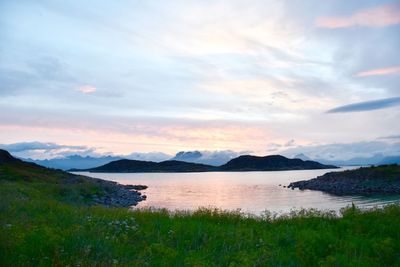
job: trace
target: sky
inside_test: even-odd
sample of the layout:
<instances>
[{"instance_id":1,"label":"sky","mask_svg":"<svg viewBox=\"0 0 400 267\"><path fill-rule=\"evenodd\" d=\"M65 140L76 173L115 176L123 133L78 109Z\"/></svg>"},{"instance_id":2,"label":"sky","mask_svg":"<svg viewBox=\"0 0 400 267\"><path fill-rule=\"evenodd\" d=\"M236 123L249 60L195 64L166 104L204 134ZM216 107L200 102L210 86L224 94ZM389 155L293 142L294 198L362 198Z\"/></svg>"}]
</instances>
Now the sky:
<instances>
[{"instance_id":1,"label":"sky","mask_svg":"<svg viewBox=\"0 0 400 267\"><path fill-rule=\"evenodd\" d=\"M391 155L400 154L400 1L340 0L301 0L159 1L113 1L1 0L0 5L0 142L4 146L13 145L26 148L18 152L34 156L47 151L54 157L58 152L73 151L89 154L119 154L159 152L173 155L177 152L194 150L247 152L258 155L278 154L287 150L300 152L304 149L314 149L314 155L322 148L343 146L342 150L328 153L330 157L366 156L381 153Z\"/></svg>"}]
</instances>

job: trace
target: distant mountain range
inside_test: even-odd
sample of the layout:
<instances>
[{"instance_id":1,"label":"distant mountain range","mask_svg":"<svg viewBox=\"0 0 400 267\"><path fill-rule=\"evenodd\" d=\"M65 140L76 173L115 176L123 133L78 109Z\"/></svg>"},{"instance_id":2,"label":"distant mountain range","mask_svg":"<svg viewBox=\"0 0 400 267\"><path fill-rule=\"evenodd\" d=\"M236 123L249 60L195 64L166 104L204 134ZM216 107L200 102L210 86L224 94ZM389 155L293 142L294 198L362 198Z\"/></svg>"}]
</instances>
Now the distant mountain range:
<instances>
[{"instance_id":1,"label":"distant mountain range","mask_svg":"<svg viewBox=\"0 0 400 267\"><path fill-rule=\"evenodd\" d=\"M128 159L142 161L163 162L161 161L172 160L202 164L215 166L219 166L240 155L239 153L228 150L224 151L183 151L179 152L174 156L159 152L141 153L134 153L124 156L105 156L97 157L74 155L61 158L57 158L41 160L26 158L20 158L26 161L35 163L45 167L65 170L74 169L88 169L103 165L113 161L124 159Z\"/></svg>"},{"instance_id":2,"label":"distant mountain range","mask_svg":"<svg viewBox=\"0 0 400 267\"><path fill-rule=\"evenodd\" d=\"M217 166L173 160L164 161L159 163L149 161L127 160L117 160L95 168L83 169L72 169L71 171L109 172L125 173L130 172L198 172L221 171L266 171L289 170L316 169L322 169L337 168L336 166L320 164L320 163L312 161L304 161L300 159L291 159L278 155L267 156L263 157L244 155L231 160L225 164Z\"/></svg>"},{"instance_id":3,"label":"distant mountain range","mask_svg":"<svg viewBox=\"0 0 400 267\"><path fill-rule=\"evenodd\" d=\"M73 155L62 158L57 158L40 160L21 158L26 161L32 162L45 167L65 170L74 169L88 169L100 166L116 160L127 159L142 161L160 162L167 161L180 161L184 162L215 166L220 166L225 164L231 160L236 158L242 154L240 153L228 150L223 151L183 151L179 152L173 157L167 154L155 152L149 153L135 153L125 156L105 156L97 157ZM321 158L311 158L302 153L300 153L292 157L306 161L315 161L327 165L343 166L360 165L375 165L400 163L400 156L392 156L386 157L381 154L377 154L371 157L357 157L346 160L329 160Z\"/></svg>"},{"instance_id":4,"label":"distant mountain range","mask_svg":"<svg viewBox=\"0 0 400 267\"><path fill-rule=\"evenodd\" d=\"M324 164L340 166L352 166L373 165L396 164L400 164L400 155L396 156L385 156L381 154L377 154L370 157L356 157L346 160L328 160L320 158L310 158L302 153L294 156L294 158L296 158L304 160L312 160L317 161Z\"/></svg>"},{"instance_id":5,"label":"distant mountain range","mask_svg":"<svg viewBox=\"0 0 400 267\"><path fill-rule=\"evenodd\" d=\"M183 151L179 152L172 158L169 160L175 160L196 163L205 164L209 165L218 166L222 165L228 162L228 161L241 155L242 153L235 152L230 150L225 150L223 151Z\"/></svg>"},{"instance_id":6,"label":"distant mountain range","mask_svg":"<svg viewBox=\"0 0 400 267\"><path fill-rule=\"evenodd\" d=\"M377 165L388 164L400 164L400 155L398 156L392 156L386 157L380 161Z\"/></svg>"},{"instance_id":7,"label":"distant mountain range","mask_svg":"<svg viewBox=\"0 0 400 267\"><path fill-rule=\"evenodd\" d=\"M93 157L87 156L83 157L79 155L73 155L63 158L46 159L44 160L24 159L25 161L32 162L45 167L59 169L66 170L74 168L79 169L84 169L93 168L113 161L123 159L120 157L109 156L99 157Z\"/></svg>"}]
</instances>

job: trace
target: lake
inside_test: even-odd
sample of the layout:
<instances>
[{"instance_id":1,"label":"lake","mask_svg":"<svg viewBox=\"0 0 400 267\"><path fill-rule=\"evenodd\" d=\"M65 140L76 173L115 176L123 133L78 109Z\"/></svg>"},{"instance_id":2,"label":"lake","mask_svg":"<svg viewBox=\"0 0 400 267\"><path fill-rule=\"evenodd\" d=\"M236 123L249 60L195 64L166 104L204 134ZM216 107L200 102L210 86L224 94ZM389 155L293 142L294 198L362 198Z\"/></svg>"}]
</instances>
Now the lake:
<instances>
[{"instance_id":1,"label":"lake","mask_svg":"<svg viewBox=\"0 0 400 267\"><path fill-rule=\"evenodd\" d=\"M137 207L146 207L167 208L171 210L193 210L199 207L214 207L231 210L241 209L242 211L258 215L266 210L279 213L286 213L292 209L307 208L314 208L322 210L338 210L353 203L360 207L367 208L400 201L400 196L384 197L336 196L318 191L291 189L285 188L290 182L314 178L330 171L338 171L338 169L328 170L323 170L268 171L264 172L214 172L192 173L98 173L80 172L79 174L118 182L122 184L143 184L150 187L142 192L148 199L140 203ZM345 167L340 170L352 169L357 167Z\"/></svg>"}]
</instances>

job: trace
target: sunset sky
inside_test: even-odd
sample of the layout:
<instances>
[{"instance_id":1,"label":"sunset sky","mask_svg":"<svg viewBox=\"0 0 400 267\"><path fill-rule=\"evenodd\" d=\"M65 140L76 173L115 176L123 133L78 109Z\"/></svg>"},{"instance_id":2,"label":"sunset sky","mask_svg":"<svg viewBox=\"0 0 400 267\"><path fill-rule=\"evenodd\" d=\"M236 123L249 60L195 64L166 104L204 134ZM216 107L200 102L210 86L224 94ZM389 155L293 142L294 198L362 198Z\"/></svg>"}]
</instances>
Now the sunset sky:
<instances>
[{"instance_id":1,"label":"sunset sky","mask_svg":"<svg viewBox=\"0 0 400 267\"><path fill-rule=\"evenodd\" d=\"M221 150L246 151L257 155L275 154L286 150L301 151L311 148L318 149L336 145L354 149L354 155L372 155L376 153L400 154L400 1L339 0L243 1L152 1L22 1L2 0L0 4L0 143L4 145L34 141L38 144L57 144L59 149L83 152L124 154L155 151L173 154L182 150ZM340 157L343 152L337 151L334 157Z\"/></svg>"}]
</instances>

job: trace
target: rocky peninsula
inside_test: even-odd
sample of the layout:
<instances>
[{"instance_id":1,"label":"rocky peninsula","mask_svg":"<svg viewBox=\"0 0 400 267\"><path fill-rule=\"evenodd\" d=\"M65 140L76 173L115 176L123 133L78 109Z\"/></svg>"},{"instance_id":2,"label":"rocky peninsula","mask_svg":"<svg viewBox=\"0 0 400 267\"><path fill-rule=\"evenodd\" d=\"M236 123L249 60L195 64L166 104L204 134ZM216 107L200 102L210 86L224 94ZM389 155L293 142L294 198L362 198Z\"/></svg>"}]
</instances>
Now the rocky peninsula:
<instances>
[{"instance_id":1,"label":"rocky peninsula","mask_svg":"<svg viewBox=\"0 0 400 267\"><path fill-rule=\"evenodd\" d=\"M400 165L393 164L395 165L385 165L359 168L354 170L349 170L338 172L330 172L313 179L294 182L289 184L288 188L299 188L301 191L305 189L322 191L337 195L393 195L400 194Z\"/></svg>"},{"instance_id":2,"label":"rocky peninsula","mask_svg":"<svg viewBox=\"0 0 400 267\"><path fill-rule=\"evenodd\" d=\"M83 179L92 179L92 182L97 183L101 189L99 193L91 195L89 199L89 205L100 205L112 207L126 207L135 206L141 201L145 200L147 197L146 195L142 195L138 190L143 190L147 188L147 186L139 185L123 185L115 182L92 178L84 176L83 175Z\"/></svg>"}]
</instances>

